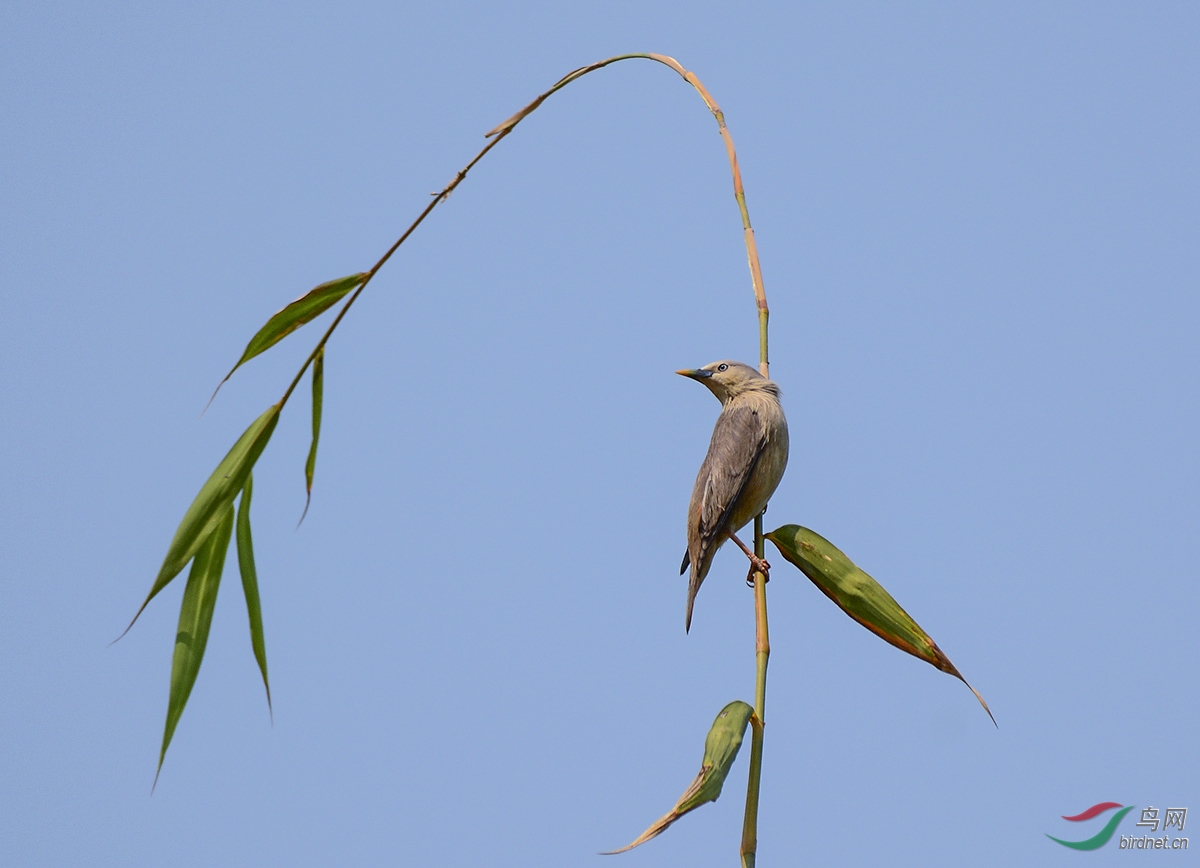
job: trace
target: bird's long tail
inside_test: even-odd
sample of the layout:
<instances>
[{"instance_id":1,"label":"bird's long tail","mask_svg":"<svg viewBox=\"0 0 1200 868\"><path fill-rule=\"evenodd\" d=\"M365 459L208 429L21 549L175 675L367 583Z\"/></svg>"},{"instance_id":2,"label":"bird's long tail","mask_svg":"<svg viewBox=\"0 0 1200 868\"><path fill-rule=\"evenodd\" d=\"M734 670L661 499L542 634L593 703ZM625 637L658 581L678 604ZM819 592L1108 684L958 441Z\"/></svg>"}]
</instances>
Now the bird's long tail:
<instances>
[{"instance_id":1,"label":"bird's long tail","mask_svg":"<svg viewBox=\"0 0 1200 868\"><path fill-rule=\"evenodd\" d=\"M694 602L696 596L704 577L700 572L698 565L692 565L691 573L689 579L689 584L687 598L685 621L685 633L690 632L690 625L692 617Z\"/></svg>"}]
</instances>

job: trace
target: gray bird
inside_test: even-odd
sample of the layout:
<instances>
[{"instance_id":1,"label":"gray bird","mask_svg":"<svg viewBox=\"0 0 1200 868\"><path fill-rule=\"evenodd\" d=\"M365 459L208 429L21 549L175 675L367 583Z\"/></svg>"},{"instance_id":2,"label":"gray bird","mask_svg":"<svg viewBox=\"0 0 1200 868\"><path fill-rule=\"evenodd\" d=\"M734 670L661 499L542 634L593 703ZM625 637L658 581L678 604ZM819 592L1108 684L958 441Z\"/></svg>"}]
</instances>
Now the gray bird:
<instances>
[{"instance_id":1,"label":"gray bird","mask_svg":"<svg viewBox=\"0 0 1200 868\"><path fill-rule=\"evenodd\" d=\"M784 474L788 457L788 430L777 385L747 364L728 360L715 362L698 369L676 371L705 385L723 403L707 453L696 479L687 515L687 548L681 568L681 575L691 567L684 630L690 630L694 599L711 566L714 555L726 539L733 539L758 569L767 567L735 535L750 520L762 513Z\"/></svg>"}]
</instances>

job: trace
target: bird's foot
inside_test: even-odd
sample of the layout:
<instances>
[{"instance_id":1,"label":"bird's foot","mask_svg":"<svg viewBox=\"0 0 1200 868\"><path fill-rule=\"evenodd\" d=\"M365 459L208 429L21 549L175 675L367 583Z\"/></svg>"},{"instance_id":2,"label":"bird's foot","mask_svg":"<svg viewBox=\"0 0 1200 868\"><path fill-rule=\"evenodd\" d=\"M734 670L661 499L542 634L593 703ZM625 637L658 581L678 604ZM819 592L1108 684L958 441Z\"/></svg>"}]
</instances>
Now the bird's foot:
<instances>
[{"instance_id":1,"label":"bird's foot","mask_svg":"<svg viewBox=\"0 0 1200 868\"><path fill-rule=\"evenodd\" d=\"M746 578L746 582L747 586L753 588L755 583L754 580L756 574L761 573L764 578L764 582L769 582L770 578L769 573L770 567L769 563L762 559L755 556L751 556L751 566Z\"/></svg>"},{"instance_id":2,"label":"bird's foot","mask_svg":"<svg viewBox=\"0 0 1200 868\"><path fill-rule=\"evenodd\" d=\"M764 560L756 558L752 562L746 578L746 583L747 587L753 588L755 584L755 578L756 574L761 573L764 578L764 583L770 581L770 577L769 573L770 565Z\"/></svg>"},{"instance_id":3,"label":"bird's foot","mask_svg":"<svg viewBox=\"0 0 1200 868\"><path fill-rule=\"evenodd\" d=\"M769 573L770 567L769 563L757 555L750 549L734 534L730 534L729 537L743 552L751 562L751 569L747 579L747 584L753 586L753 577L756 572L762 572L765 581L769 581Z\"/></svg>"}]
</instances>

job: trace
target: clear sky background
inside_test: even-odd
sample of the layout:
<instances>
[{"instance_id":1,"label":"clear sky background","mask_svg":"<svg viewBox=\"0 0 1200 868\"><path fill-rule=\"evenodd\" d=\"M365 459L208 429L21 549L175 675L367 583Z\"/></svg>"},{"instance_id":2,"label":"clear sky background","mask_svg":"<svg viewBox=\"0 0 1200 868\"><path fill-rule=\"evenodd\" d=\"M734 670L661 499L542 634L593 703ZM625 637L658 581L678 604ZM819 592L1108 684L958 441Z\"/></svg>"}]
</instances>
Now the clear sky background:
<instances>
[{"instance_id":1,"label":"clear sky background","mask_svg":"<svg viewBox=\"0 0 1200 868\"><path fill-rule=\"evenodd\" d=\"M1200 850L1197 593L1200 277L1200 7L1190 3L802 4L630 3L48 4L8 0L0 10L0 543L0 863L16 866L736 865L748 750L720 798L616 863L594 854L626 843L671 806L697 770L711 718L732 698L753 699L753 614L741 553L722 550L684 635L683 514L719 405L673 369L758 353L754 306L723 147L703 102L667 68L637 60L598 72L560 92L490 154L379 275L328 347L324 426L311 511L298 531L309 423L305 393L291 402L255 475L256 544L275 706L272 726L251 652L236 568L227 570L205 663L152 796L182 579L157 598L127 637L108 648L143 599L186 505L239 432L278 396L318 336L313 326L241 369L202 418L211 391L267 316L317 283L368 267L485 140L482 134L574 67L628 50L670 53L698 74L724 108L739 152L771 306L772 367L791 423L791 462L766 524L801 523L825 535L888 588L991 703L997 730L962 684L863 631L777 555L769 593L772 645L759 849L760 865L1124 865L1117 843L1080 855L1044 837L1085 838L1101 825L1060 820L1097 802L1188 807ZM1138 858L1195 862L1196 852Z\"/></svg>"}]
</instances>

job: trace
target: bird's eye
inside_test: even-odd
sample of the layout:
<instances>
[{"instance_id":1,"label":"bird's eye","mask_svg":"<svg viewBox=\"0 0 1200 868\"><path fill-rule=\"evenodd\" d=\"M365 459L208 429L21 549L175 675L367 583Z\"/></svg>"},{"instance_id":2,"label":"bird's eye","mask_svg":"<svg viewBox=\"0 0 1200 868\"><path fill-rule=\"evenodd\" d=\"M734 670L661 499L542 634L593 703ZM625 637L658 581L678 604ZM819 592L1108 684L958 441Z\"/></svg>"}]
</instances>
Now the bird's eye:
<instances>
[{"instance_id":1,"label":"bird's eye","mask_svg":"<svg viewBox=\"0 0 1200 868\"><path fill-rule=\"evenodd\" d=\"M723 372L727 370L728 369L728 365L724 363L722 363L717 368L718 372Z\"/></svg>"}]
</instances>

